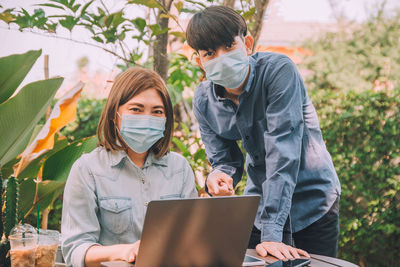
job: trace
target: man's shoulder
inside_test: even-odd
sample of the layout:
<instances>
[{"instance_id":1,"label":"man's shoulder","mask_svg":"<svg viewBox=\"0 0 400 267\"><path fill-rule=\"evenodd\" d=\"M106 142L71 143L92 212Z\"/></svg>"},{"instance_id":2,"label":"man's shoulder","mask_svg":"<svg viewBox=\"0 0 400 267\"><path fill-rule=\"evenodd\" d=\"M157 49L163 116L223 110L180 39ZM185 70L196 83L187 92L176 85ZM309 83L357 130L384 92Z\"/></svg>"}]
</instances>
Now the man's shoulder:
<instances>
[{"instance_id":1,"label":"man's shoulder","mask_svg":"<svg viewBox=\"0 0 400 267\"><path fill-rule=\"evenodd\" d=\"M251 56L254 60L255 60L257 65L275 65L278 63L292 62L290 58L287 56L286 55L273 52L258 52Z\"/></svg>"},{"instance_id":2,"label":"man's shoulder","mask_svg":"<svg viewBox=\"0 0 400 267\"><path fill-rule=\"evenodd\" d=\"M272 52L259 52L251 56L255 62L256 70L256 75L262 75L266 81L271 82L277 78L280 73L285 75L289 75L297 73L297 68L293 61L286 55Z\"/></svg>"}]
</instances>

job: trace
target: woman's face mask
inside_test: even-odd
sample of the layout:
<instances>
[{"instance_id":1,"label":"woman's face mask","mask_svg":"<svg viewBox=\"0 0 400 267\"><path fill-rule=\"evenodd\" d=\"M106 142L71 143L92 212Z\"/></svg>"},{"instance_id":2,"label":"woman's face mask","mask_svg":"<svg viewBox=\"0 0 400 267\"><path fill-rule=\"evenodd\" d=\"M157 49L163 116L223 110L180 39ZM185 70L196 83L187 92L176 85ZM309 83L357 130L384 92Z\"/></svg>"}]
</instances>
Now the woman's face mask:
<instances>
[{"instance_id":1,"label":"woman's face mask","mask_svg":"<svg viewBox=\"0 0 400 267\"><path fill-rule=\"evenodd\" d=\"M164 133L166 121L166 117L157 117L150 115L141 115L123 114L121 118L121 123L120 134L126 144L134 151L139 154L143 153L147 151L159 140L164 136Z\"/></svg>"},{"instance_id":2,"label":"woman's face mask","mask_svg":"<svg viewBox=\"0 0 400 267\"><path fill-rule=\"evenodd\" d=\"M120 134L126 144L134 151L140 154L146 152L158 141L163 137L166 125L166 113L162 98L156 89L149 89L144 91L143 91L136 95L127 102L119 107L117 113L118 118L116 122Z\"/></svg>"}]
</instances>

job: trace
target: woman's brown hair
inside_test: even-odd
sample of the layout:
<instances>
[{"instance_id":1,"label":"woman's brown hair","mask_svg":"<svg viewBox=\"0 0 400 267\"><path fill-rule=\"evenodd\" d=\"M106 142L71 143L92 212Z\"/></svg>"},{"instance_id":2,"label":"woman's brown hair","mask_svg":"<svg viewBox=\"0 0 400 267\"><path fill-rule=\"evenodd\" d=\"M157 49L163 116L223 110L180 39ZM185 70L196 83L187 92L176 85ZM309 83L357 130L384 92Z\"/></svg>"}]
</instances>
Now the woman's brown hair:
<instances>
[{"instance_id":1,"label":"woman's brown hair","mask_svg":"<svg viewBox=\"0 0 400 267\"><path fill-rule=\"evenodd\" d=\"M126 151L128 147L123 140L118 131L116 123L117 109L122 105L128 102L131 98L144 91L150 89L155 89L161 97L164 105L166 117L166 124L163 138L156 142L149 150L154 153L157 158L164 156L169 151L173 132L173 109L172 104L166 85L160 76L154 71L138 67L134 67L127 70L117 77L112 87L104 108L101 115L97 129L97 135L99 142L99 146L102 146L111 151L125 150Z\"/></svg>"}]
</instances>

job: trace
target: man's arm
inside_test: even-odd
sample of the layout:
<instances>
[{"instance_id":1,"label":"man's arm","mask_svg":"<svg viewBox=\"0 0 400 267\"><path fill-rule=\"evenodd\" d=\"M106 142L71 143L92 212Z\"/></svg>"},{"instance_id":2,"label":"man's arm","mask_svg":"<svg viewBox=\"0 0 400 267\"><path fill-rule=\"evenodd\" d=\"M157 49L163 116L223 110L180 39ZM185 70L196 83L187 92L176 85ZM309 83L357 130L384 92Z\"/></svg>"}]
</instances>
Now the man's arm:
<instances>
[{"instance_id":1,"label":"man's arm","mask_svg":"<svg viewBox=\"0 0 400 267\"><path fill-rule=\"evenodd\" d=\"M200 129L202 140L204 144L207 157L213 169L209 175L207 180L211 177L217 177L219 173L227 175L233 179L233 185L236 185L241 179L243 172L244 159L241 151L235 140L228 140L217 135L209 126L203 113L199 109L195 99L193 106L193 111L198 121ZM206 184L206 190L208 193L207 182Z\"/></svg>"},{"instance_id":2,"label":"man's arm","mask_svg":"<svg viewBox=\"0 0 400 267\"><path fill-rule=\"evenodd\" d=\"M302 80L294 64L288 58L284 58L276 63L275 70L271 75L271 79L268 85L268 105L266 111L267 128L264 133L264 139L266 155L265 159L266 163L266 180L263 185L264 205L264 209L261 215L262 222L261 237L261 241L282 241L282 233L285 222L289 214L291 206L291 200L297 180L300 163L303 130L304 126L302 106L303 98Z\"/></svg>"},{"instance_id":3,"label":"man's arm","mask_svg":"<svg viewBox=\"0 0 400 267\"><path fill-rule=\"evenodd\" d=\"M275 66L274 71L272 71L267 85L268 91L268 104L266 112L266 119L267 125L264 135L264 139L266 155L265 159L266 163L266 179L263 185L263 210L261 216L261 242L270 241L270 242L263 243L266 250L279 258L283 256L287 257L292 255L298 258L298 255L294 249L281 243L282 239L284 224L290 213L292 196L297 182L297 177L299 171L304 123L302 106L305 92L303 81L294 64L287 58L282 58ZM273 242L279 242L275 246ZM304 255L302 251L296 251Z\"/></svg>"}]
</instances>

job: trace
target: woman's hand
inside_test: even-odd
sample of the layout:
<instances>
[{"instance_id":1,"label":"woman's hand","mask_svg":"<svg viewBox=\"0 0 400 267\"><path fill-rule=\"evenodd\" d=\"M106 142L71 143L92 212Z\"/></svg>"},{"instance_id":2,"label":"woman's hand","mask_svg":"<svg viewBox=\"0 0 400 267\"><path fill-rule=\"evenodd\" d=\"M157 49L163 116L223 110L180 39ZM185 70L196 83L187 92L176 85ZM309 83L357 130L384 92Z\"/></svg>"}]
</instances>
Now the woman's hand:
<instances>
[{"instance_id":1,"label":"woman's hand","mask_svg":"<svg viewBox=\"0 0 400 267\"><path fill-rule=\"evenodd\" d=\"M112 261L122 261L131 262L135 261L137 256L140 243L140 239L138 241L132 244L119 244L107 246L95 245L90 247L87 251L85 257L85 267L99 267L101 262Z\"/></svg>"},{"instance_id":2,"label":"woman's hand","mask_svg":"<svg viewBox=\"0 0 400 267\"><path fill-rule=\"evenodd\" d=\"M140 244L140 240L139 240L133 244L124 244L119 246L123 246L121 248L120 260L122 260L128 262L134 262L136 259L138 252Z\"/></svg>"}]
</instances>

